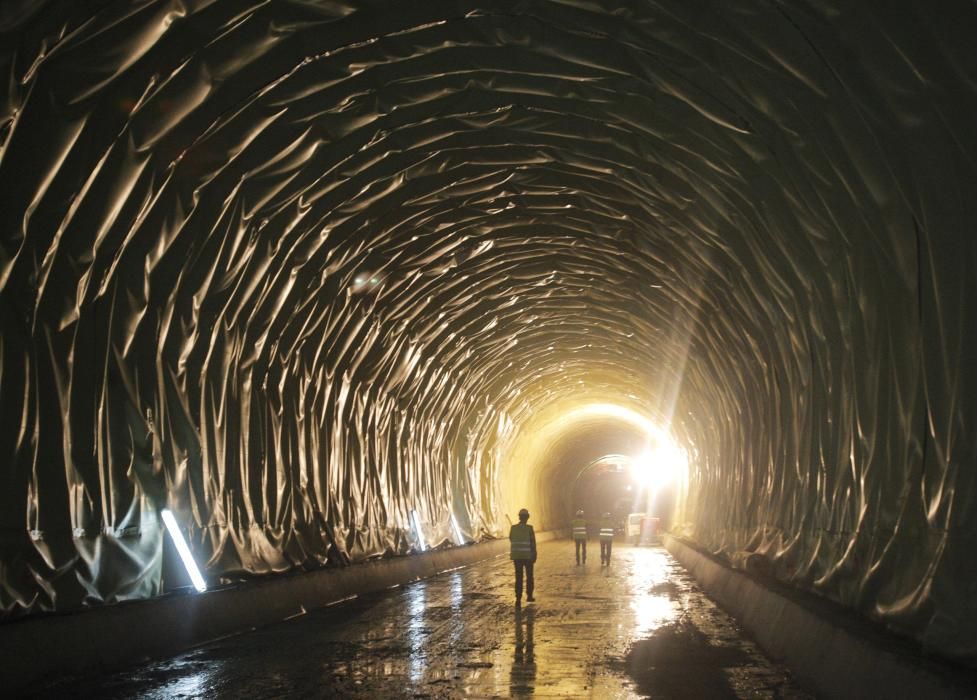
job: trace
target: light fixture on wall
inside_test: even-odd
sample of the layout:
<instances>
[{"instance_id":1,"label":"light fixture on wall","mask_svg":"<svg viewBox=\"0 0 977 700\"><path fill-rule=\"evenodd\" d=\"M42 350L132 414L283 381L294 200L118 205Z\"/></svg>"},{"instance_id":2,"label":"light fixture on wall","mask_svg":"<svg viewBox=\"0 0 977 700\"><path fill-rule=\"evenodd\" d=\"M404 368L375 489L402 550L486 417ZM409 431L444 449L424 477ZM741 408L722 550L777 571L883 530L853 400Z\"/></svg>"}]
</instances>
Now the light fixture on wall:
<instances>
[{"instance_id":1,"label":"light fixture on wall","mask_svg":"<svg viewBox=\"0 0 977 700\"><path fill-rule=\"evenodd\" d=\"M452 512L451 517L451 521L457 540L458 544L465 544L467 541L463 534L461 530L454 514Z\"/></svg>"},{"instance_id":2,"label":"light fixture on wall","mask_svg":"<svg viewBox=\"0 0 977 700\"><path fill-rule=\"evenodd\" d=\"M421 552L427 549L426 545L420 525L420 522L416 510L411 510L410 515L415 535L419 543Z\"/></svg>"},{"instance_id":3,"label":"light fixture on wall","mask_svg":"<svg viewBox=\"0 0 977 700\"><path fill-rule=\"evenodd\" d=\"M181 532L172 513L169 509L162 509L161 514L162 519L171 536L188 574L195 588L198 592L202 592L206 591L206 584L192 556L186 541Z\"/></svg>"}]
</instances>

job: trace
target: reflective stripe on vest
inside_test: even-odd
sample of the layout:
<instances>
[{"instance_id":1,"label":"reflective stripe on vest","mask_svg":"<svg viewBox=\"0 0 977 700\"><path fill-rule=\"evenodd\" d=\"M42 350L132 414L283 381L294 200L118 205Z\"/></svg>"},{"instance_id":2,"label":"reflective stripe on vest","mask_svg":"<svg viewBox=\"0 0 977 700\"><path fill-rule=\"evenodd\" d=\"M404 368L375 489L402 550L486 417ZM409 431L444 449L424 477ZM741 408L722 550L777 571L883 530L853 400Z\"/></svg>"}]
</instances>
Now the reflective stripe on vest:
<instances>
[{"instance_id":1,"label":"reflective stripe on vest","mask_svg":"<svg viewBox=\"0 0 977 700\"><path fill-rule=\"evenodd\" d=\"M587 536L586 521L582 519L574 519L572 522L572 534L574 539L586 539Z\"/></svg>"},{"instance_id":2,"label":"reflective stripe on vest","mask_svg":"<svg viewBox=\"0 0 977 700\"><path fill-rule=\"evenodd\" d=\"M602 539L613 539L614 534L614 530L613 525L605 522L601 522L600 537Z\"/></svg>"},{"instance_id":3,"label":"reflective stripe on vest","mask_svg":"<svg viewBox=\"0 0 977 700\"><path fill-rule=\"evenodd\" d=\"M513 560L528 560L532 559L532 530L531 526L522 524L512 525L510 532L510 558Z\"/></svg>"}]
</instances>

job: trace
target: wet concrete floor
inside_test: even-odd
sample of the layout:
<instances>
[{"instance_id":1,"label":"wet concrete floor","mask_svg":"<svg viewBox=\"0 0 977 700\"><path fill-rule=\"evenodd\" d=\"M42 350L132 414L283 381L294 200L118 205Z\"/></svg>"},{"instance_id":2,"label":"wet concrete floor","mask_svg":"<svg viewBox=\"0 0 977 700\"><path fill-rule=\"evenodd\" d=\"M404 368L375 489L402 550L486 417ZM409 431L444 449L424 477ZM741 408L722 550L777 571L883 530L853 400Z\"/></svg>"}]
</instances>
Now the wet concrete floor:
<instances>
[{"instance_id":1,"label":"wet concrete floor","mask_svg":"<svg viewBox=\"0 0 977 700\"><path fill-rule=\"evenodd\" d=\"M364 596L245 634L208 644L179 656L106 677L62 681L41 690L40 697L77 698L457 698L562 697L614 699L635 698L806 698L783 667L769 661L723 612L700 591L694 581L664 549L616 545L611 566L601 568L597 544L592 542L586 566L576 566L570 541L542 543L536 568L536 602L514 607L512 562L499 558L374 595Z\"/></svg>"}]
</instances>

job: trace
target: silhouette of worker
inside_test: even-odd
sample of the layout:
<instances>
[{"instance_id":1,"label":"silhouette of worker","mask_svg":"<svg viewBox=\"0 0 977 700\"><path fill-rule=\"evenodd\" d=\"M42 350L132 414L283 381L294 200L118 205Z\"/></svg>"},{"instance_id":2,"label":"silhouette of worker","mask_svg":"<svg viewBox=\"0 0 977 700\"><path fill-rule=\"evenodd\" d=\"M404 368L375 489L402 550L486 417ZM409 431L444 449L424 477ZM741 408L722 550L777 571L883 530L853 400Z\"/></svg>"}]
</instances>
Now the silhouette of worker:
<instances>
[{"instance_id":1,"label":"silhouette of worker","mask_svg":"<svg viewBox=\"0 0 977 700\"><path fill-rule=\"evenodd\" d=\"M614 526L610 513L604 513L600 526L599 536L601 551L601 561L602 565L610 566L612 548L614 536Z\"/></svg>"},{"instance_id":2,"label":"silhouette of worker","mask_svg":"<svg viewBox=\"0 0 977 700\"><path fill-rule=\"evenodd\" d=\"M586 564L587 532L587 523L584 518L584 510L578 510L575 517L571 522L572 536L575 546L576 564L580 566L582 558L583 564Z\"/></svg>"},{"instance_id":3,"label":"silhouette of worker","mask_svg":"<svg viewBox=\"0 0 977 700\"><path fill-rule=\"evenodd\" d=\"M512 526L510 530L510 557L514 564L515 574L515 583L516 605L520 606L523 588L523 576L525 571L527 602L534 602L533 592L534 588L533 568L537 558L537 551L535 535L532 526L528 525L529 512L524 508L519 511L519 523Z\"/></svg>"}]
</instances>

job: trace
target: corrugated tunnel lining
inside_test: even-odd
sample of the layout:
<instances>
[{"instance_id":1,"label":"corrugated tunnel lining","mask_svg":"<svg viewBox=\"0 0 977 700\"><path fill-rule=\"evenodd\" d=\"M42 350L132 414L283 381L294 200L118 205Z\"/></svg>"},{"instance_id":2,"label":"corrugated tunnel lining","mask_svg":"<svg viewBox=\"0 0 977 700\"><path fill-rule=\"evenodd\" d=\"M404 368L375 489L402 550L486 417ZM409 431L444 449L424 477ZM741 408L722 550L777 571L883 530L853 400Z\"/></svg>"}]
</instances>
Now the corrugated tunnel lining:
<instances>
[{"instance_id":1,"label":"corrugated tunnel lining","mask_svg":"<svg viewBox=\"0 0 977 700\"><path fill-rule=\"evenodd\" d=\"M715 552L767 555L777 576L887 622L945 654L975 660L973 382L974 168L973 5L957 1L932 14L907 1L878 10L799 2L661 3L622 8L597 2L251 3L127 3L15 2L0 15L5 89L0 166L2 365L2 606L5 616L155 595L162 585L158 507L178 511L211 576L278 571L410 551L409 512L416 509L433 544L451 539L451 514L471 537L504 534L505 517L526 504L540 529L562 524L567 470L559 444L533 444L559 416L590 403L617 403L665 422L696 457L676 515L681 530Z\"/></svg>"}]
</instances>

